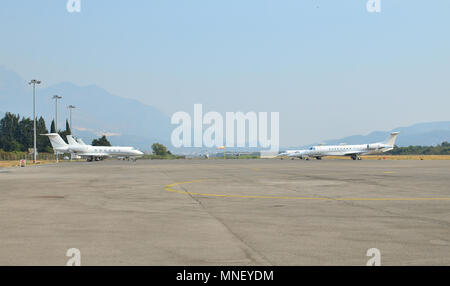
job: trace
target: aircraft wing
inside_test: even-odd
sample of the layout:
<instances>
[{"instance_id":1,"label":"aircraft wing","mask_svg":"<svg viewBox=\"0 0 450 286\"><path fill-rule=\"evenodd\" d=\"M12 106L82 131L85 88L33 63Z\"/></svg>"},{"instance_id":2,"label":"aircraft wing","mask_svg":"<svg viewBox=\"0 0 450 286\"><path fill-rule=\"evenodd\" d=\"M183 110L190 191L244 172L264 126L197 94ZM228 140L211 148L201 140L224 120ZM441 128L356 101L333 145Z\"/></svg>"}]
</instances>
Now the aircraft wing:
<instances>
[{"instance_id":1,"label":"aircraft wing","mask_svg":"<svg viewBox=\"0 0 450 286\"><path fill-rule=\"evenodd\" d=\"M76 155L83 157L109 157L110 155L103 153L99 153L92 152L88 153L76 153Z\"/></svg>"},{"instance_id":2,"label":"aircraft wing","mask_svg":"<svg viewBox=\"0 0 450 286\"><path fill-rule=\"evenodd\" d=\"M345 156L358 155L365 153L365 151L359 151L354 150L345 152L344 153Z\"/></svg>"}]
</instances>

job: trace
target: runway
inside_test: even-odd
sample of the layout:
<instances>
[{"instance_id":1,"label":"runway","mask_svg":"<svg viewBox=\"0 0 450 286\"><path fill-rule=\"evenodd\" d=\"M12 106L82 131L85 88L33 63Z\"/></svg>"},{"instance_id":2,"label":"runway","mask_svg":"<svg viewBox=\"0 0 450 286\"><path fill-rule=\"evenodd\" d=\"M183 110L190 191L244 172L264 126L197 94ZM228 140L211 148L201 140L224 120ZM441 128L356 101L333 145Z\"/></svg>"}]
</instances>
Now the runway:
<instances>
[{"instance_id":1,"label":"runway","mask_svg":"<svg viewBox=\"0 0 450 286\"><path fill-rule=\"evenodd\" d=\"M367 249L380 249L382 265L450 265L450 161L365 160L361 161L339 160L305 161L294 160L200 160L144 161L132 162L111 160L88 163L65 163L35 167L1 169L0 177L0 265L66 265L66 250L77 247L81 252L82 265L364 265L371 258L366 256Z\"/></svg>"}]
</instances>

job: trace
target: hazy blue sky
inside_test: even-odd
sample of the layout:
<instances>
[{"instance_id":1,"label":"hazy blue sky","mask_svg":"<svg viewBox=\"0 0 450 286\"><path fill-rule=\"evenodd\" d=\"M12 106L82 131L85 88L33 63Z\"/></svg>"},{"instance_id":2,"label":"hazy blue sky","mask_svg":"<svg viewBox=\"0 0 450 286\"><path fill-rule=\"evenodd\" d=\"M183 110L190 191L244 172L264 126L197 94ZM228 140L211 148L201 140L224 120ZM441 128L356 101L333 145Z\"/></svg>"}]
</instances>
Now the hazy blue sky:
<instances>
[{"instance_id":1,"label":"hazy blue sky","mask_svg":"<svg viewBox=\"0 0 450 286\"><path fill-rule=\"evenodd\" d=\"M280 111L281 145L299 145L321 140L377 130L388 130L395 127L426 121L450 120L450 0L382 0L382 12L375 14L366 12L366 0L278 0L274 1L254 0L165 0L127 1L81 0L82 12L70 14L66 10L66 0L2 0L0 6L0 64L28 79L38 77L46 86L67 80L80 85L95 84L119 96L133 98L160 109L168 115L180 110L192 113L193 103L202 103L207 111Z\"/></svg>"}]
</instances>

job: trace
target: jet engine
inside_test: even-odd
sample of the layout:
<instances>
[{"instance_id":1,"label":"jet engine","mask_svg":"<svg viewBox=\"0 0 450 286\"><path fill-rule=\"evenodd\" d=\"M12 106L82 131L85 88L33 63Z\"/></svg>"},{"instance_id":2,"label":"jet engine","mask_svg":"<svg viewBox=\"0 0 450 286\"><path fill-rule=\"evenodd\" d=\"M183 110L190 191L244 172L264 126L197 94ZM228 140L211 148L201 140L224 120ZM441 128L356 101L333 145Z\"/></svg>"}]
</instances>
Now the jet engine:
<instances>
[{"instance_id":1,"label":"jet engine","mask_svg":"<svg viewBox=\"0 0 450 286\"><path fill-rule=\"evenodd\" d=\"M377 150L382 148L384 147L380 144L368 144L367 148L371 150Z\"/></svg>"}]
</instances>

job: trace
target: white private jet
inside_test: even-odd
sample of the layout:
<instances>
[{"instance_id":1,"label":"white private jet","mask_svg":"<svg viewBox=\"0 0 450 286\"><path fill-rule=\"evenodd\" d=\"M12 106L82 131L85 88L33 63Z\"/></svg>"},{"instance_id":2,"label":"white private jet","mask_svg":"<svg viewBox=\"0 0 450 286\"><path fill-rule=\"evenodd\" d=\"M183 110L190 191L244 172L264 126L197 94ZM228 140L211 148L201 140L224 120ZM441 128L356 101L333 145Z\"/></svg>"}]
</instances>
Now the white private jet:
<instances>
[{"instance_id":1,"label":"white private jet","mask_svg":"<svg viewBox=\"0 0 450 286\"><path fill-rule=\"evenodd\" d=\"M364 155L382 153L392 150L394 148L395 142L399 132L393 132L385 141L376 143L355 145L351 145L343 144L339 145L317 146L312 147L306 150L289 150L279 154L278 156L286 156L292 158L297 158L304 159L315 158L319 160L325 156L350 156L354 160L361 160L360 155Z\"/></svg>"},{"instance_id":2,"label":"white private jet","mask_svg":"<svg viewBox=\"0 0 450 286\"><path fill-rule=\"evenodd\" d=\"M43 134L41 135L49 137L50 141L55 152L60 153L70 153L74 154L78 156L87 158L88 162L101 160L106 157L121 157L130 158L134 159L141 156L145 154L144 153L132 147L106 146L96 146L86 145L81 139L82 145L78 142L70 135L66 136L68 140L69 145L63 140L59 134L55 133L49 134Z\"/></svg>"}]
</instances>

